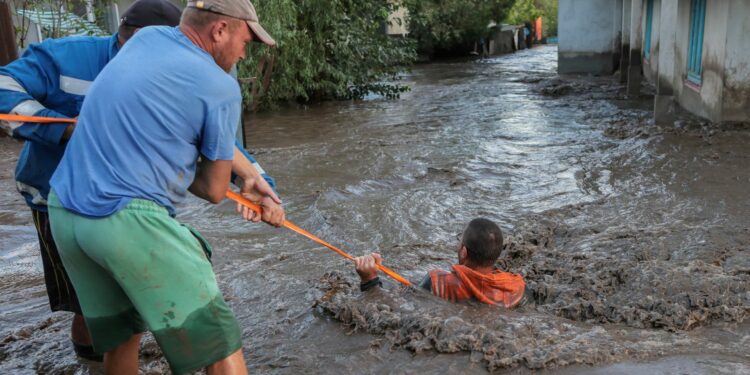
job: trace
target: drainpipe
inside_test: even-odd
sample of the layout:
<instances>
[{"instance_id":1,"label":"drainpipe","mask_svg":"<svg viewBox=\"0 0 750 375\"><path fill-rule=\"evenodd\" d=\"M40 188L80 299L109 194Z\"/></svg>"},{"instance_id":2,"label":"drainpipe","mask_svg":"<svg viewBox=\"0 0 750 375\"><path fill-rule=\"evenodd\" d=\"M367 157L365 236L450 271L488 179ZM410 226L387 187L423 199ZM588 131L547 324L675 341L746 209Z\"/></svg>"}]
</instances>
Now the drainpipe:
<instances>
[{"instance_id":1,"label":"drainpipe","mask_svg":"<svg viewBox=\"0 0 750 375\"><path fill-rule=\"evenodd\" d=\"M6 65L18 57L18 52L15 39L16 37L14 25L11 16L11 10L9 4L3 1L4 2L0 2L0 66Z\"/></svg>"}]
</instances>

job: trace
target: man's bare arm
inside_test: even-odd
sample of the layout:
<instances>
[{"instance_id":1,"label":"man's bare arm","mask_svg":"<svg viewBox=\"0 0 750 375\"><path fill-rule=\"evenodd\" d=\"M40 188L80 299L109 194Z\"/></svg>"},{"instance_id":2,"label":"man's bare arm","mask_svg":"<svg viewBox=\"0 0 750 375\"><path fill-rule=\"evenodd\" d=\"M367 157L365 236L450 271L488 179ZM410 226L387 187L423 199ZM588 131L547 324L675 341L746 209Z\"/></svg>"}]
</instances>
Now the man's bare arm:
<instances>
[{"instance_id":1,"label":"man's bare arm","mask_svg":"<svg viewBox=\"0 0 750 375\"><path fill-rule=\"evenodd\" d=\"M201 158L197 165L196 175L194 180L188 190L195 195L212 203L217 204L223 200L229 187L230 180L233 162L230 160L220 160L212 161L205 158Z\"/></svg>"}]
</instances>

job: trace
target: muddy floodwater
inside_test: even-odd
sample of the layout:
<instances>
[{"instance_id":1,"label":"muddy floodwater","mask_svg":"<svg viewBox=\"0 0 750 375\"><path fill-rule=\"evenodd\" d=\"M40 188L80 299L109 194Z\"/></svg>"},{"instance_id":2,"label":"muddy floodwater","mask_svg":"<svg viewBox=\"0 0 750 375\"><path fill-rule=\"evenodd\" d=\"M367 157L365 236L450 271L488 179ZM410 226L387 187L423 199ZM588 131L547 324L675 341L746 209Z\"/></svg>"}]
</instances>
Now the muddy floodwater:
<instances>
[{"instance_id":1,"label":"muddy floodwater","mask_svg":"<svg viewBox=\"0 0 750 375\"><path fill-rule=\"evenodd\" d=\"M291 231L241 222L229 202L214 206L191 197L179 210L178 218L198 228L214 244L214 266L222 288L242 327L247 362L252 373L495 373L632 374L750 374L750 247L750 126L738 124L715 125L682 114L674 123L654 125L651 115L652 98L647 86L639 98L629 98L615 77L558 77L555 47L542 47L480 61L443 62L417 66L404 79L413 90L395 101L330 102L257 115L246 125L251 149L268 172L276 178L290 220L354 255L380 251L387 265L415 282L436 267L447 269L455 260L456 236L470 219L480 216L498 221L507 237L500 265L527 278L527 303L513 311L477 304L451 304L385 279L385 289L362 294L351 263ZM99 373L100 365L76 361L68 344L69 315L48 312L37 243L29 212L14 188L12 172L20 145L2 137L0 159L0 373ZM142 373L162 373L166 367L153 340L147 337L142 344Z\"/></svg>"}]
</instances>

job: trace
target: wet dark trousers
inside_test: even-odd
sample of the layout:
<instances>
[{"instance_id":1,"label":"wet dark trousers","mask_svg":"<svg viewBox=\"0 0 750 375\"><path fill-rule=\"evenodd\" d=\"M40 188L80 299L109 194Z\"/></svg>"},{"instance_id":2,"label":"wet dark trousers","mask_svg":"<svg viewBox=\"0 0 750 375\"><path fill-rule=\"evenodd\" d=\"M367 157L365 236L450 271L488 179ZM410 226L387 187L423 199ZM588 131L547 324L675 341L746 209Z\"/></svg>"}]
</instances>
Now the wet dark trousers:
<instances>
[{"instance_id":1,"label":"wet dark trousers","mask_svg":"<svg viewBox=\"0 0 750 375\"><path fill-rule=\"evenodd\" d=\"M32 215L38 236L41 256L43 265L46 289L48 294L50 307L52 311L67 311L81 314L81 310L76 293L65 269L52 236L48 213L31 209Z\"/></svg>"}]
</instances>

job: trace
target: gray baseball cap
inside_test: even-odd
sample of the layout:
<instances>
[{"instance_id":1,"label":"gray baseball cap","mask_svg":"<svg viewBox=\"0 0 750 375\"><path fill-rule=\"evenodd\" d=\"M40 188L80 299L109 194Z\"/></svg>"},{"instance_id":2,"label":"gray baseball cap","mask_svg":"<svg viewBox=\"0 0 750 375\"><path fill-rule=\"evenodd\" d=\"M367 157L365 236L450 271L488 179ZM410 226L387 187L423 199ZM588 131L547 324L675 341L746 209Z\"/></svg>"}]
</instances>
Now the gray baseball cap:
<instances>
[{"instance_id":1,"label":"gray baseball cap","mask_svg":"<svg viewBox=\"0 0 750 375\"><path fill-rule=\"evenodd\" d=\"M258 16L252 3L248 0L192 0L187 3L188 7L204 10L244 20L259 41L269 46L273 47L277 44L274 40L259 23Z\"/></svg>"}]
</instances>

